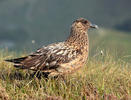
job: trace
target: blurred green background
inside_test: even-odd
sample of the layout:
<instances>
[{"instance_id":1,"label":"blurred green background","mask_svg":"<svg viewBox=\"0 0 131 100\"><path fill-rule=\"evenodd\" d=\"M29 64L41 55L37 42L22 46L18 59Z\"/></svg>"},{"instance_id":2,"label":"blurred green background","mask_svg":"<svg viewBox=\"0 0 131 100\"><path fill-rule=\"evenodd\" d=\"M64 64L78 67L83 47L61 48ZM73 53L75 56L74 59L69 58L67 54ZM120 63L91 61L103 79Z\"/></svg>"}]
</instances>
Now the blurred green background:
<instances>
[{"instance_id":1,"label":"blurred green background","mask_svg":"<svg viewBox=\"0 0 131 100\"><path fill-rule=\"evenodd\" d=\"M42 45L46 45L53 42L64 41L69 34L71 25L74 20L80 17L82 17L86 18L93 23L97 24L100 28L99 30L90 30L89 34L90 38L90 49L91 49L95 51L99 50L98 51L107 49L111 49L111 51L113 47L115 51L120 52L120 54L124 53L124 55L131 55L131 0L0 0L0 48L7 48L10 50L16 50L21 51L25 49L26 50L33 50L42 46Z\"/></svg>"}]
</instances>

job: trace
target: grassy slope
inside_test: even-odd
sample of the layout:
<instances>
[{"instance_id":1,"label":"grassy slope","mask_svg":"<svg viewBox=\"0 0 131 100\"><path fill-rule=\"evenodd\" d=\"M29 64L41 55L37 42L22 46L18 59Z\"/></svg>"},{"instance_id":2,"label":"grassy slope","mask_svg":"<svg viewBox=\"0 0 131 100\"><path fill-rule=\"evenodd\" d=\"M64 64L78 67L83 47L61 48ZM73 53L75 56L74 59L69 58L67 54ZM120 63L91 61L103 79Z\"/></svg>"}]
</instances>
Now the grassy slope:
<instances>
[{"instance_id":1,"label":"grassy slope","mask_svg":"<svg viewBox=\"0 0 131 100\"><path fill-rule=\"evenodd\" d=\"M36 77L32 78L31 79L30 74L33 72L29 72L25 70L17 70L9 63L4 62L3 59L4 59L15 56L15 53L9 53L5 51L1 51L0 56L0 98L8 99L10 98L14 100L27 99L33 99L31 100L50 98L57 98L61 99L63 98L66 100L81 100L81 99L85 100L91 98L99 98L98 100L109 98L111 97L112 99L119 98L123 99L126 98L130 98L131 94L131 72L130 57L128 57L128 60L122 58L126 55L127 55L129 56L131 51L130 42L130 35L121 33L116 31L106 30L100 30L99 34L96 35L94 31L92 34L89 34L91 38L90 37L91 46L91 56L89 57L87 65L84 67L76 74L65 76L65 80L61 79L62 78L54 79L49 79L47 82L43 77L40 81ZM100 50L104 50L104 55L99 54ZM92 48L96 47L96 49L92 49Z\"/></svg>"},{"instance_id":2,"label":"grassy slope","mask_svg":"<svg viewBox=\"0 0 131 100\"><path fill-rule=\"evenodd\" d=\"M100 52L102 50L103 52L107 51L111 51L109 52L113 55L116 55L118 59L119 58L120 58L129 62L131 62L131 45L130 47L131 39L131 34L124 32L115 30L105 29L98 29L100 30L96 30L93 32L89 33L90 41L90 51L91 55L93 55Z\"/></svg>"}]
</instances>

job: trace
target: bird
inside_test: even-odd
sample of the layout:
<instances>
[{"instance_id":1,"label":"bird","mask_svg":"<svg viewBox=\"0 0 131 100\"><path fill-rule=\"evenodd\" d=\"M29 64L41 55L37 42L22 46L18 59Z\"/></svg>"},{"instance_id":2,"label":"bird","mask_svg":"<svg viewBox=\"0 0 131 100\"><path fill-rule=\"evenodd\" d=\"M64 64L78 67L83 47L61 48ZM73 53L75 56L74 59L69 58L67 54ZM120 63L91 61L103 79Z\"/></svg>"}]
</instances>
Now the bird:
<instances>
[{"instance_id":1,"label":"bird","mask_svg":"<svg viewBox=\"0 0 131 100\"><path fill-rule=\"evenodd\" d=\"M85 64L89 54L89 44L88 33L88 29L93 28L98 28L98 26L94 24L91 24L91 22L84 18L79 18L72 22L70 33L70 34L65 41L61 42L53 43L36 50L36 51L26 56L18 58L13 59L9 59L5 60L5 61L14 63L14 67L21 69L26 69L36 71L40 71L47 74L49 76L53 77L70 73L74 73L75 72L79 69Z\"/></svg>"}]
</instances>

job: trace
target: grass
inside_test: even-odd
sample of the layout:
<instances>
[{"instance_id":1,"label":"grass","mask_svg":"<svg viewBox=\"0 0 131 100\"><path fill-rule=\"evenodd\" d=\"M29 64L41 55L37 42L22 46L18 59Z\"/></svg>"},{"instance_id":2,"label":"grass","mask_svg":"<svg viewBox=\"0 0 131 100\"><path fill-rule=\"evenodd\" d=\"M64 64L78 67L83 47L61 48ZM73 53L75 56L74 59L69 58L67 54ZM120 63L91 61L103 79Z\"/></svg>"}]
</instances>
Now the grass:
<instances>
[{"instance_id":1,"label":"grass","mask_svg":"<svg viewBox=\"0 0 131 100\"><path fill-rule=\"evenodd\" d=\"M111 55L116 55L118 59L119 58L120 58L125 61L130 62L131 62L131 45L130 47L131 39L131 34L127 32L115 30L107 29L103 29L99 28L101 29L89 32L90 46L90 56L94 56L93 55L100 52L101 50L105 52L106 51L111 51L109 52L113 54Z\"/></svg>"},{"instance_id":2,"label":"grass","mask_svg":"<svg viewBox=\"0 0 131 100\"><path fill-rule=\"evenodd\" d=\"M86 65L78 71L76 73L65 76L64 79L60 77L55 79L51 78L47 80L43 77L42 76L40 80L36 76L32 77L33 72L28 70L21 70L14 68L12 64L10 63L4 62L4 59L9 58L14 58L18 56L23 56L27 53L22 53L18 54L15 52L8 52L8 50L0 50L0 99L7 100L62 100L131 100L131 45L130 47L131 39L131 35L127 34L122 34L126 32L120 32L115 30L99 29L99 31L95 31L89 34L90 40L90 55ZM100 54L101 49L103 51L103 55Z\"/></svg>"},{"instance_id":3,"label":"grass","mask_svg":"<svg viewBox=\"0 0 131 100\"><path fill-rule=\"evenodd\" d=\"M124 100L128 100L130 98L131 94L131 64L126 62L122 61L110 53L105 51L104 55L98 55L94 57L90 57L87 64L76 73L69 75L65 76L64 79L59 77L60 78L55 79L49 78L47 81L43 76L40 80L36 77L31 77L32 72L27 70L21 70L15 69L11 63L7 63L3 61L5 59L10 56L14 57L12 56L16 53L12 53L8 54L8 52L4 55L2 51L1 50L0 57L0 98L6 100L10 100L8 99L15 100L23 100L27 99L34 100L82 100L90 100L91 98L95 98L91 100L102 100L108 100L109 98L113 98L110 100L120 100L118 99Z\"/></svg>"}]
</instances>

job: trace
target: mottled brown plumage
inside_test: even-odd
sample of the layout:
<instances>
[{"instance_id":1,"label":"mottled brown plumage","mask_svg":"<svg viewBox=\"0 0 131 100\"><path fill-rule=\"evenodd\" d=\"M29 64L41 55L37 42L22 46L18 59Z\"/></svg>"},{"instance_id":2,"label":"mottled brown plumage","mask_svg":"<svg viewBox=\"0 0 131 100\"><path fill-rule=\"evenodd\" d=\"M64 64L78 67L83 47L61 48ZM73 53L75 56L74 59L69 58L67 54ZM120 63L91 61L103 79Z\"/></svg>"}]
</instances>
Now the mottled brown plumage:
<instances>
[{"instance_id":1,"label":"mottled brown plumage","mask_svg":"<svg viewBox=\"0 0 131 100\"><path fill-rule=\"evenodd\" d=\"M49 76L56 76L74 72L77 68L78 69L84 65L88 57L89 51L89 43L88 36L87 32L89 28L97 28L97 26L96 25L92 25L90 22L83 18L80 18L73 22L71 29L70 36L63 42L56 43L48 45L49 46L44 46L32 54L29 55L25 57L13 59L7 60L5 61L13 62L15 67L23 69L30 69L35 71L39 71L38 70L49 74Z\"/></svg>"}]
</instances>

